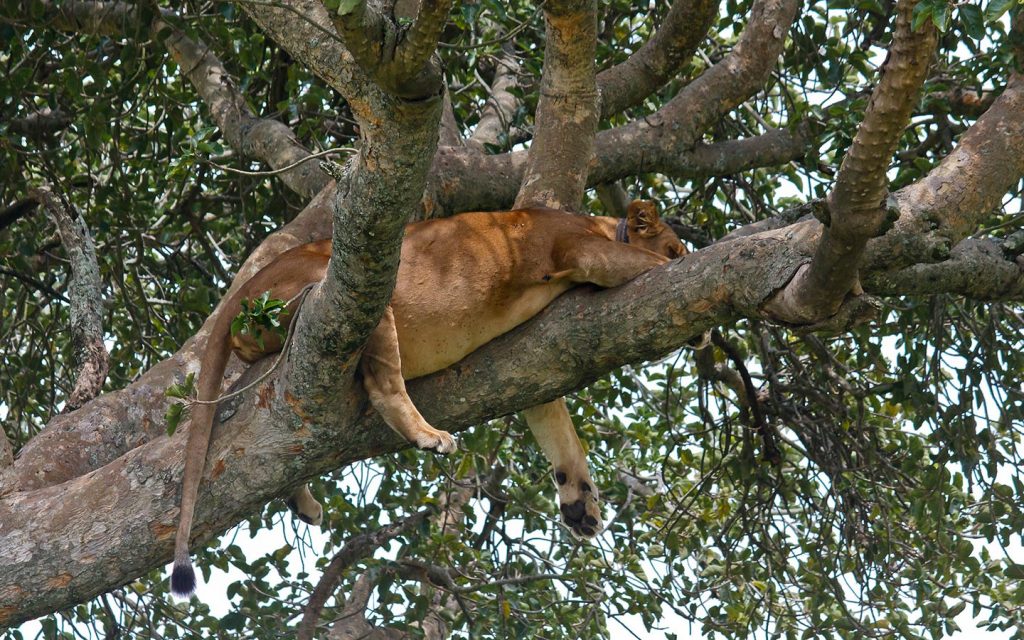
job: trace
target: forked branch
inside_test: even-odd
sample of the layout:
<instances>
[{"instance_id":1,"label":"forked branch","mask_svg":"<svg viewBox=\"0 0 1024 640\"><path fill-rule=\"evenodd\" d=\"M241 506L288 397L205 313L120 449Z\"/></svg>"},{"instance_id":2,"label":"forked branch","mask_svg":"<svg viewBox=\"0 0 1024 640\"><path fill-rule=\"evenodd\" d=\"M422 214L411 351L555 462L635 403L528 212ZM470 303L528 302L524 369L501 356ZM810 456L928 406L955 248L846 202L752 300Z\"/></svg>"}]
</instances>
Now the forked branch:
<instances>
[{"instance_id":1,"label":"forked branch","mask_svg":"<svg viewBox=\"0 0 1024 640\"><path fill-rule=\"evenodd\" d=\"M451 7L451 0L420 0L416 17L409 26L400 26L392 16L385 15L363 0L341 2L336 13L331 16L334 26L360 67L387 92L403 99L416 100L435 97L441 82L441 68L439 62L433 55Z\"/></svg>"},{"instance_id":2,"label":"forked branch","mask_svg":"<svg viewBox=\"0 0 1024 640\"><path fill-rule=\"evenodd\" d=\"M887 224L894 222L899 208L895 202L887 204L888 194L886 173L903 131L909 121L936 45L936 30L931 21L926 21L915 32L912 28L912 14L916 0L901 0L897 5L894 35L887 59L882 65L881 78L873 92L854 141L843 160L834 186L827 200L829 213L821 240L810 265L800 270L794 278L765 308L773 318L796 324L810 323L834 314L850 291L858 288L857 275L868 240L883 233Z\"/></svg>"}]
</instances>

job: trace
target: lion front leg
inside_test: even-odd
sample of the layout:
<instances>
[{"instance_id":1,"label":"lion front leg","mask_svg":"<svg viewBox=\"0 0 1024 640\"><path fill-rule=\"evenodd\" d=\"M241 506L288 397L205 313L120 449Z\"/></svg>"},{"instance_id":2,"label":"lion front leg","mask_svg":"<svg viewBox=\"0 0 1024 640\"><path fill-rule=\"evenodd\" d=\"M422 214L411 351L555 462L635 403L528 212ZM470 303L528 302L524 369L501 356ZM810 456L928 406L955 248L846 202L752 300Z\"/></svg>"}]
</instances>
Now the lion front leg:
<instances>
[{"instance_id":1,"label":"lion front leg","mask_svg":"<svg viewBox=\"0 0 1024 640\"><path fill-rule=\"evenodd\" d=\"M583 449L568 412L564 398L560 398L554 401L523 410L523 414L531 431L551 464L559 496L560 509L564 523L569 527L574 535L589 538L601 531L603 526L598 490L590 475Z\"/></svg>"},{"instance_id":2,"label":"lion front leg","mask_svg":"<svg viewBox=\"0 0 1024 640\"><path fill-rule=\"evenodd\" d=\"M407 393L401 370L401 361L393 312L389 304L380 322L371 334L361 358L360 367L365 387L372 405L379 412L390 427L419 448L446 454L457 450L456 441L450 433L435 429L422 416L413 404Z\"/></svg>"},{"instance_id":3,"label":"lion front leg","mask_svg":"<svg viewBox=\"0 0 1024 640\"><path fill-rule=\"evenodd\" d=\"M599 237L583 237L560 243L556 246L554 257L556 271L550 275L551 279L565 279L579 283L590 283L607 288L617 287L660 265L669 262L669 258L640 247L615 242Z\"/></svg>"}]
</instances>

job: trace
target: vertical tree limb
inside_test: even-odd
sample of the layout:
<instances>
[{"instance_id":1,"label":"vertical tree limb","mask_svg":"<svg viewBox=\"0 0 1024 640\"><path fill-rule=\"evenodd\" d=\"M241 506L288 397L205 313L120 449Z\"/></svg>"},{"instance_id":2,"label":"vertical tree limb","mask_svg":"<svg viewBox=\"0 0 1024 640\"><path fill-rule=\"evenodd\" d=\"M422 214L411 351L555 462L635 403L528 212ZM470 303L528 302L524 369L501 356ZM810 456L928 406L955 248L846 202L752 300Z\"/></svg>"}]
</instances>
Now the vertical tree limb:
<instances>
[{"instance_id":1,"label":"vertical tree limb","mask_svg":"<svg viewBox=\"0 0 1024 640\"><path fill-rule=\"evenodd\" d=\"M443 146L460 147L464 145L464 142L461 131L455 116L454 111L449 92L446 87L443 97L442 111L439 136L439 144Z\"/></svg>"},{"instance_id":2,"label":"vertical tree limb","mask_svg":"<svg viewBox=\"0 0 1024 640\"><path fill-rule=\"evenodd\" d=\"M518 86L518 76L520 66L510 42L502 45L502 53L497 60L495 74L490 87L490 93L476 127L468 142L470 146L482 152L486 151L485 144L497 145L502 135L509 132L511 120L520 102L512 91Z\"/></svg>"},{"instance_id":3,"label":"vertical tree limb","mask_svg":"<svg viewBox=\"0 0 1024 640\"><path fill-rule=\"evenodd\" d=\"M933 23L928 19L916 32L910 29L915 0L901 0L897 5L894 33L888 56L882 67L882 76L872 95L854 141L844 158L828 200L829 217L812 262L808 267L800 270L794 278L766 307L766 311L777 319L798 324L813 322L835 313L848 293L857 286L857 274L868 240L882 233L888 216L894 220L898 212L896 202L886 203L888 193L886 173L903 131L908 123L936 45L937 35Z\"/></svg>"},{"instance_id":4,"label":"vertical tree limb","mask_svg":"<svg viewBox=\"0 0 1024 640\"><path fill-rule=\"evenodd\" d=\"M0 470L13 465L13 448L4 430L0 427Z\"/></svg>"},{"instance_id":5,"label":"vertical tree limb","mask_svg":"<svg viewBox=\"0 0 1024 640\"><path fill-rule=\"evenodd\" d=\"M80 407L99 394L109 369L109 356L103 341L102 312L102 286L95 248L91 236L83 218L75 212L64 198L58 196L50 185L44 184L33 191L33 195L43 204L56 227L69 260L71 273L67 290L70 303L70 313L72 341L78 366L75 384L63 411L69 412Z\"/></svg>"},{"instance_id":6,"label":"vertical tree limb","mask_svg":"<svg viewBox=\"0 0 1024 640\"><path fill-rule=\"evenodd\" d=\"M352 110L360 126L361 150L346 169L333 163L323 165L342 186L333 196L332 254L324 281L310 293L295 327L292 355L295 365L289 377L287 393L296 398L314 398L303 406L309 420L326 419L339 408L326 398L336 398L339 377L349 374L357 364L359 351L384 312L394 287L404 228L420 205L428 171L436 151L444 87L439 60L432 49L424 62L421 41L412 43L417 55L404 55L400 61L373 53L393 50L395 39L402 35L397 26L364 1L353 6L342 5L333 19L340 35L355 56L362 71L377 83ZM443 27L450 2L442 0L435 6L421 9L411 29L418 39L434 33L435 43Z\"/></svg>"},{"instance_id":7,"label":"vertical tree limb","mask_svg":"<svg viewBox=\"0 0 1024 640\"><path fill-rule=\"evenodd\" d=\"M515 204L516 208L536 206L577 211L582 202L599 114L595 69L597 26L595 0L557 0L545 5L546 41L539 102L537 109L534 140L530 147L524 176Z\"/></svg>"}]
</instances>

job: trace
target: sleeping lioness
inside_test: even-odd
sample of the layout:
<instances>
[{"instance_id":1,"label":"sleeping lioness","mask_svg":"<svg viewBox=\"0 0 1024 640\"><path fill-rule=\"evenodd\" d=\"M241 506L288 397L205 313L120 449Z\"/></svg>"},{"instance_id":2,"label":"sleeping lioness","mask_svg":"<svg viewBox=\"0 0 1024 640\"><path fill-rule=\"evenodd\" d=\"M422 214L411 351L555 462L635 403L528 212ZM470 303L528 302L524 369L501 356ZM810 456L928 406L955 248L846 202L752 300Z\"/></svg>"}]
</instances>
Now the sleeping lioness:
<instances>
[{"instance_id":1,"label":"sleeping lioness","mask_svg":"<svg viewBox=\"0 0 1024 640\"><path fill-rule=\"evenodd\" d=\"M563 292L582 282L612 288L687 252L673 231L660 220L652 203L637 200L629 206L627 219L581 216L553 210L532 209L487 213L468 213L410 224L406 227L396 285L389 307L367 341L359 366L370 401L389 426L418 447L448 454L457 448L452 436L429 425L410 401L403 381L444 369L487 342L531 318ZM250 279L222 305L203 356L198 384L198 400L209 401L218 398L230 350L249 363L282 348L281 337L269 331L260 337L231 335L230 328L243 300L269 292L274 299L290 300L309 284L323 279L331 253L331 240L322 240L287 250ZM591 537L602 528L597 488L591 479L582 448L562 399L525 410L526 421L553 468L563 520L575 535ZM195 579L189 556L188 542L199 483L203 473L216 404L196 404L188 436L179 523L171 583L173 593L184 596L194 591ZM288 503L304 521L319 524L321 507L303 487Z\"/></svg>"}]
</instances>

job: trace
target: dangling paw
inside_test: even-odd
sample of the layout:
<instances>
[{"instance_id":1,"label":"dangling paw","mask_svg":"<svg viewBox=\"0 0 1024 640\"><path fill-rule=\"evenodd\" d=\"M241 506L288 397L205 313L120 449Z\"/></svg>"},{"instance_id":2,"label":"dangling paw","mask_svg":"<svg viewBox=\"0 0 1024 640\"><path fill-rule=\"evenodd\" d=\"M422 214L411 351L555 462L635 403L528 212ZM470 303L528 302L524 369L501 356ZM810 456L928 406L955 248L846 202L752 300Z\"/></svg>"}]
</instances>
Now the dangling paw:
<instances>
[{"instance_id":1,"label":"dangling paw","mask_svg":"<svg viewBox=\"0 0 1024 640\"><path fill-rule=\"evenodd\" d=\"M286 504L295 516L307 524L313 526L318 526L322 523L323 511L322 505L312 496L307 485L304 485L297 490L286 500Z\"/></svg>"},{"instance_id":2,"label":"dangling paw","mask_svg":"<svg viewBox=\"0 0 1024 640\"><path fill-rule=\"evenodd\" d=\"M563 521L570 529L573 535L580 538L590 538L598 534L603 528L603 524L598 491L588 473L575 473L557 468L554 473L559 495L560 509Z\"/></svg>"},{"instance_id":3,"label":"dangling paw","mask_svg":"<svg viewBox=\"0 0 1024 640\"><path fill-rule=\"evenodd\" d=\"M430 428L429 430L425 429L416 436L413 442L420 449L433 451L439 454L448 454L457 451L457 444L455 439L449 432Z\"/></svg>"}]
</instances>

